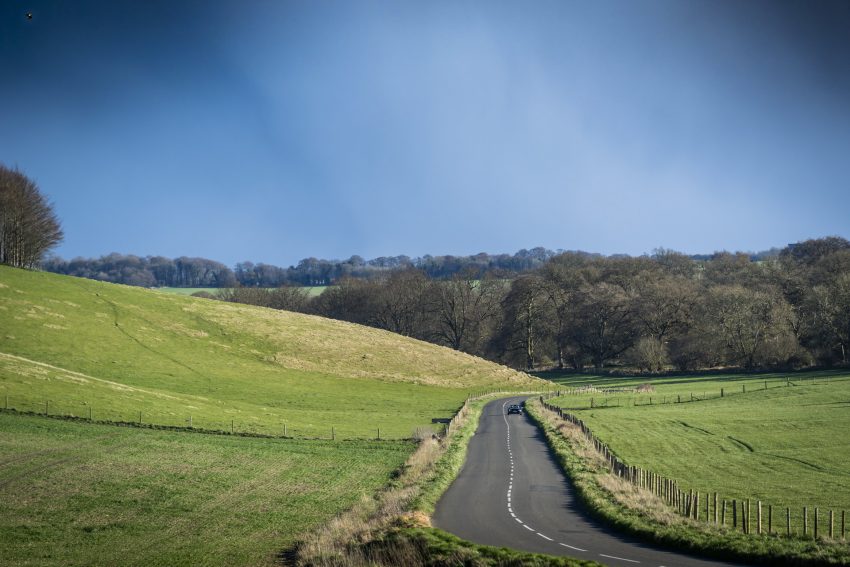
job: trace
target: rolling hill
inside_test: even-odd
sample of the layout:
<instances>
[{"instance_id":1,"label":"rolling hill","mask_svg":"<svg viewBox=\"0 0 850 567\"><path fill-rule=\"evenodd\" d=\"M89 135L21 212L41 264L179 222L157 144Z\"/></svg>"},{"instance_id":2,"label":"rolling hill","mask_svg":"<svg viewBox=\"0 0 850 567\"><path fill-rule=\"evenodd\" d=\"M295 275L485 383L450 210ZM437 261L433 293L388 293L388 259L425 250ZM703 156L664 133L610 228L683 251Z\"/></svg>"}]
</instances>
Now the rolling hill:
<instances>
[{"instance_id":1,"label":"rolling hill","mask_svg":"<svg viewBox=\"0 0 850 567\"><path fill-rule=\"evenodd\" d=\"M46 273L26 271L0 266L0 396L12 409L65 414L104 420L127 421L275 434L302 437L329 437L333 427L337 436L371 438L380 427L382 437L408 438L416 428L429 426L433 417L449 417L469 393L490 389L530 389L543 382L516 371L462 353L379 330L313 316L188 297Z\"/></svg>"}]
</instances>

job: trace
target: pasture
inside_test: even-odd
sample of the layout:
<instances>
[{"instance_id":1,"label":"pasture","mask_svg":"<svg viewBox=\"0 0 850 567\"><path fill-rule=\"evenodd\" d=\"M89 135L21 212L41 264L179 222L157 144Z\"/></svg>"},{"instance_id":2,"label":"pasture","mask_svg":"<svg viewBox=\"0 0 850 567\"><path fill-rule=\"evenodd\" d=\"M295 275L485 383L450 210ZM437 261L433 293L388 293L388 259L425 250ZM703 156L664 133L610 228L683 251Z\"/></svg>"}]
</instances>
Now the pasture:
<instances>
[{"instance_id":1,"label":"pasture","mask_svg":"<svg viewBox=\"0 0 850 567\"><path fill-rule=\"evenodd\" d=\"M459 352L371 328L306 315L155 292L137 288L0 266L0 404L23 411L56 413L114 421L126 421L283 435L310 438L359 438L375 438L380 427L382 438L408 438L416 428L430 427L432 418L450 418L470 392L494 388L517 389L532 387L540 382L520 373Z\"/></svg>"},{"instance_id":2,"label":"pasture","mask_svg":"<svg viewBox=\"0 0 850 567\"><path fill-rule=\"evenodd\" d=\"M846 434L850 426L850 372L807 372L803 373L623 378L566 377L555 380L567 394L550 401L579 417L625 462L678 481L683 488L719 494L720 499L764 501L766 526L768 503L774 507L774 531L785 531L785 507L791 507L793 531L801 532L803 507L809 508L809 535L813 530L815 506L820 508L821 535L826 533L828 509L836 510L836 531L841 510L850 510L850 468L850 441ZM631 391L645 384L652 385L643 392Z\"/></svg>"},{"instance_id":3,"label":"pasture","mask_svg":"<svg viewBox=\"0 0 850 567\"><path fill-rule=\"evenodd\" d=\"M0 413L0 496L4 505L0 520L0 545L3 565L269 565L300 533L321 525L386 484L414 448L410 442L310 441L245 438L125 428Z\"/></svg>"}]
</instances>

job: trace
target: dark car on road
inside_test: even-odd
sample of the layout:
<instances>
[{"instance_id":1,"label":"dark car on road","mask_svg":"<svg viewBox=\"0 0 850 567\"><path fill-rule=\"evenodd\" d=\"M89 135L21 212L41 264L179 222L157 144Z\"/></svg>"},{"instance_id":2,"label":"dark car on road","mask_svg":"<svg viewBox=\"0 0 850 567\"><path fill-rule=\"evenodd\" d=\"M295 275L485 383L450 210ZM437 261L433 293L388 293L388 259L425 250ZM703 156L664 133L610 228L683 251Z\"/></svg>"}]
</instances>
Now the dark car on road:
<instances>
[{"instance_id":1,"label":"dark car on road","mask_svg":"<svg viewBox=\"0 0 850 567\"><path fill-rule=\"evenodd\" d=\"M509 406L508 405L507 414L522 414L522 408L520 405L514 404Z\"/></svg>"}]
</instances>

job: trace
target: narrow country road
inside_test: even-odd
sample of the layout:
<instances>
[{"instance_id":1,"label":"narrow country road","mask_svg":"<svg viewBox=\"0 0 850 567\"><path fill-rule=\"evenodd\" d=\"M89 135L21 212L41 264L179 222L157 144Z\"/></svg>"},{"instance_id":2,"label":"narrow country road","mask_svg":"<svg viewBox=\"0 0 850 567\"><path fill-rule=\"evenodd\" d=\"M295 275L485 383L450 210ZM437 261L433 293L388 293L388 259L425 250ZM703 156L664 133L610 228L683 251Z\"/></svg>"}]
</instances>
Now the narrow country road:
<instances>
[{"instance_id":1,"label":"narrow country road","mask_svg":"<svg viewBox=\"0 0 850 567\"><path fill-rule=\"evenodd\" d=\"M525 415L506 415L507 405L521 402L524 398L498 399L486 405L477 430L470 443L466 461L460 474L438 503L433 518L434 525L471 542L554 555L563 555L592 560L611 566L694 567L734 565L727 563L680 554L647 544L629 536L619 534L583 513L571 487L553 457L538 427Z\"/></svg>"}]
</instances>

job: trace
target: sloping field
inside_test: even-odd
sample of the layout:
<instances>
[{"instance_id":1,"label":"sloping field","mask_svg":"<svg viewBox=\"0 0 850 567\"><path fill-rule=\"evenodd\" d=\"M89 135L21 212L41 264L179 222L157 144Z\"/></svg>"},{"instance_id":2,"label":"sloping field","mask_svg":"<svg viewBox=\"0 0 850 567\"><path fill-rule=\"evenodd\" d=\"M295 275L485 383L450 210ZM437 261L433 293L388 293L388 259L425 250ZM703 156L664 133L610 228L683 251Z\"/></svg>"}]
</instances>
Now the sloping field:
<instances>
[{"instance_id":1,"label":"sloping field","mask_svg":"<svg viewBox=\"0 0 850 567\"><path fill-rule=\"evenodd\" d=\"M840 510L850 511L850 471L847 467L850 457L850 375L845 371L763 375L689 376L648 379L590 381L600 387L597 391L559 397L553 402L577 415L626 462L679 481L685 489L719 493L720 498L759 501L781 508L774 519L774 531L785 531L785 507L792 508L792 528L798 534L802 529L802 507L809 507L811 531L814 506L820 507L822 523L831 509L840 517ZM617 392L615 389L635 387L647 382L652 383L652 391L643 393Z\"/></svg>"},{"instance_id":2,"label":"sloping field","mask_svg":"<svg viewBox=\"0 0 850 567\"><path fill-rule=\"evenodd\" d=\"M234 437L116 427L0 413L0 496L4 505L0 520L0 565L134 565L145 566L200 565L270 565L298 534L320 525L388 482L391 472L399 467L413 448L411 442L311 441Z\"/></svg>"},{"instance_id":3,"label":"sloping field","mask_svg":"<svg viewBox=\"0 0 850 567\"><path fill-rule=\"evenodd\" d=\"M332 427L338 437L375 438L380 427L382 437L408 438L416 427L429 426L433 417L450 417L469 393L492 388L529 388L541 383L525 375L459 352L371 328L306 315L186 297L52 274L26 271L0 266L0 402L21 410L76 415L101 420L141 421L148 423L267 433L300 437L330 437Z\"/></svg>"}]
</instances>

